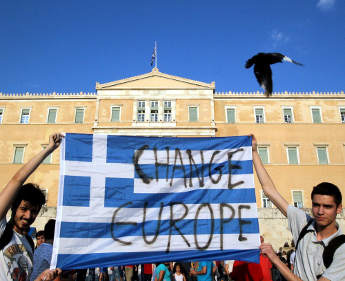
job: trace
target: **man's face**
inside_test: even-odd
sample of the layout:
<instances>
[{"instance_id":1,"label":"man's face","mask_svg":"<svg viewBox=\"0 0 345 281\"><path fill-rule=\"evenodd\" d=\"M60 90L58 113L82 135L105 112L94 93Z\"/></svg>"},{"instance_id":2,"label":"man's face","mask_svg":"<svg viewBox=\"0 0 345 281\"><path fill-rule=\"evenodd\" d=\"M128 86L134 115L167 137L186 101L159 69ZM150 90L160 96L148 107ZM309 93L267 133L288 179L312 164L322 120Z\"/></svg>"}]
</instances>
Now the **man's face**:
<instances>
[{"instance_id":1,"label":"man's face","mask_svg":"<svg viewBox=\"0 0 345 281\"><path fill-rule=\"evenodd\" d=\"M37 242L37 247L41 245L41 244L45 242L45 238L44 235L41 235L36 238Z\"/></svg>"},{"instance_id":2,"label":"man's face","mask_svg":"<svg viewBox=\"0 0 345 281\"><path fill-rule=\"evenodd\" d=\"M25 200L22 200L18 208L17 207L16 213L14 217L14 230L19 233L22 234L27 234L29 230L30 226L35 220L37 216L40 209L40 207L36 205L33 205L29 202Z\"/></svg>"},{"instance_id":3,"label":"man's face","mask_svg":"<svg viewBox=\"0 0 345 281\"><path fill-rule=\"evenodd\" d=\"M337 206L334 200L334 197L329 195L325 195L315 194L312 199L312 212L315 219L317 225L323 228L324 228L332 224L335 224L336 215L340 213L342 209L342 205L340 204Z\"/></svg>"}]
</instances>

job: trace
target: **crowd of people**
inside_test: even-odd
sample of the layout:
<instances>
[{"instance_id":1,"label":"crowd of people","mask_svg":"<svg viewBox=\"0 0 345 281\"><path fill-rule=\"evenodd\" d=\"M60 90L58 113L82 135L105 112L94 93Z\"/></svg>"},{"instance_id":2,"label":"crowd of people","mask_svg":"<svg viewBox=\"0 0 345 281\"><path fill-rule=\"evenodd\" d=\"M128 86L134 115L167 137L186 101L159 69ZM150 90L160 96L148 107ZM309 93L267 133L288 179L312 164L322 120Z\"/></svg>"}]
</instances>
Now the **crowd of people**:
<instances>
[{"instance_id":1,"label":"crowd of people","mask_svg":"<svg viewBox=\"0 0 345 281\"><path fill-rule=\"evenodd\" d=\"M314 187L311 195L312 203L312 218L302 210L289 205L276 188L260 159L257 149L256 138L252 136L253 163L259 180L263 190L267 196L288 219L288 223L295 243L287 253L284 248L276 254L272 246L261 237L260 253L260 264L241 261L223 261L165 262L154 265L150 264L82 270L68 271L63 272L58 268L49 270L54 234L55 221L50 219L45 226L44 233L38 231L36 249L32 239L28 234L30 227L35 220L45 200L43 193L36 184L24 184L27 179L48 155L58 148L63 138L62 134L57 133L50 136L48 146L20 168L5 187L0 191L0 281L7 281L16 280L21 281L79 280L147 281L223 281L238 280L242 281L285 280L310 280L331 281L345 280L345 238L336 222L336 217L342 210L342 196L338 187L333 184L326 182L321 183ZM11 208L11 217L7 222L6 215Z\"/></svg>"}]
</instances>

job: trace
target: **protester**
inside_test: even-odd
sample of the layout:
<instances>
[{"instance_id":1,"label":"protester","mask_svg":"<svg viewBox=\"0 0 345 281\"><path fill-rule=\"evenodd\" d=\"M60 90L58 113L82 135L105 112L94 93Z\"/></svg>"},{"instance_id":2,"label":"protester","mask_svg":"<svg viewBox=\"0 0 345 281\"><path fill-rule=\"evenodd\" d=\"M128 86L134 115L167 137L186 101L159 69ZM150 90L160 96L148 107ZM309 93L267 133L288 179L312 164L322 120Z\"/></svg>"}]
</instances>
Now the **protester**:
<instances>
[{"instance_id":1,"label":"protester","mask_svg":"<svg viewBox=\"0 0 345 281\"><path fill-rule=\"evenodd\" d=\"M289 225L293 238L296 243L296 254L293 274L289 269L278 257L270 244L264 243L260 246L262 253L267 255L271 262L275 265L286 280L301 280L305 281L314 280L320 280L324 281L329 280L335 281L340 280L345 280L345 243L336 249L333 256L333 261L327 269L324 264L323 255L324 249L332 239L342 234L341 230L336 222L336 217L342 210L342 197L338 187L330 183L324 182L315 186L311 194L312 204L312 213L314 218L310 218L304 211L293 206L289 206L287 201L281 196L263 165L257 150L257 141L253 135L252 149L253 151L253 161L256 172L265 194L288 219ZM306 229L304 237L297 243L300 234L309 221L311 223Z\"/></svg>"},{"instance_id":2,"label":"protester","mask_svg":"<svg viewBox=\"0 0 345 281\"><path fill-rule=\"evenodd\" d=\"M142 281L151 281L153 272L153 266L150 262L149 264L143 264L141 267L142 271L141 269L142 277Z\"/></svg>"},{"instance_id":3,"label":"protester","mask_svg":"<svg viewBox=\"0 0 345 281\"><path fill-rule=\"evenodd\" d=\"M178 263L176 263L174 267L174 277L175 281L186 281L186 278L184 274L181 270L181 265Z\"/></svg>"},{"instance_id":4,"label":"protester","mask_svg":"<svg viewBox=\"0 0 345 281\"><path fill-rule=\"evenodd\" d=\"M45 237L45 242L40 245L35 251L34 253L33 264L33 271L30 278L30 281L34 281L38 276L40 274L45 270L50 268L53 246L54 237L55 225L55 221L54 219L50 219L46 224L44 229Z\"/></svg>"},{"instance_id":5,"label":"protester","mask_svg":"<svg viewBox=\"0 0 345 281\"><path fill-rule=\"evenodd\" d=\"M169 266L169 262L163 262L165 263L161 263L156 267L155 274L155 280L153 281L171 281Z\"/></svg>"},{"instance_id":6,"label":"protester","mask_svg":"<svg viewBox=\"0 0 345 281\"><path fill-rule=\"evenodd\" d=\"M0 236L2 241L7 240L3 244L0 251L0 280L5 281L17 280L29 281L33 266L33 250L34 246L31 238L27 236L30 226L35 220L42 206L45 202L45 197L41 190L35 184L27 184L23 185L27 178L33 173L43 160L59 146L63 136L60 134L54 134L49 137L49 145L43 150L42 150L28 162L19 169L0 193ZM61 269L51 270L47 269L38 276L36 280L53 280L57 275L61 273ZM6 223L6 214L11 207L12 212L10 222Z\"/></svg>"},{"instance_id":7,"label":"protester","mask_svg":"<svg viewBox=\"0 0 345 281\"><path fill-rule=\"evenodd\" d=\"M42 230L40 231L38 231L35 236L36 238L36 247L34 248L38 248L41 244L45 242L45 240L44 231Z\"/></svg>"},{"instance_id":8,"label":"protester","mask_svg":"<svg viewBox=\"0 0 345 281\"><path fill-rule=\"evenodd\" d=\"M261 281L263 280L263 276L260 264L246 262L244 261L240 261L236 260L233 265L233 269L231 274L230 275L231 278L236 281Z\"/></svg>"},{"instance_id":9,"label":"protester","mask_svg":"<svg viewBox=\"0 0 345 281\"><path fill-rule=\"evenodd\" d=\"M212 261L199 261L195 270L194 267L191 271L191 274L195 276L196 276L198 281L212 281L212 277L213 269L215 266Z\"/></svg>"}]
</instances>

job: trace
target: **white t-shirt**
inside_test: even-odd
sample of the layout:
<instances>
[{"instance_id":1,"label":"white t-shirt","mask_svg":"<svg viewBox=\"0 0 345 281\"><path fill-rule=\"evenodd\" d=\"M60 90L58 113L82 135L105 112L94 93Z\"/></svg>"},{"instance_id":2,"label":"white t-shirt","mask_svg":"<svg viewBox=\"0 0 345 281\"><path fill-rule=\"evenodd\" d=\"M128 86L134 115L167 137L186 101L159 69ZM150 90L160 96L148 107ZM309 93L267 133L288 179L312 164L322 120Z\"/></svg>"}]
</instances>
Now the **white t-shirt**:
<instances>
[{"instance_id":1,"label":"white t-shirt","mask_svg":"<svg viewBox=\"0 0 345 281\"><path fill-rule=\"evenodd\" d=\"M15 280L28 281L30 277L33 267L33 253L30 245L25 236L13 231L13 235L11 240L0 252L0 281L11 281ZM2 236L6 226L6 219L4 218L0 220L0 236Z\"/></svg>"},{"instance_id":2,"label":"white t-shirt","mask_svg":"<svg viewBox=\"0 0 345 281\"><path fill-rule=\"evenodd\" d=\"M176 281L183 281L184 279L183 278L183 274L178 275L178 274L175 273L174 276Z\"/></svg>"}]
</instances>

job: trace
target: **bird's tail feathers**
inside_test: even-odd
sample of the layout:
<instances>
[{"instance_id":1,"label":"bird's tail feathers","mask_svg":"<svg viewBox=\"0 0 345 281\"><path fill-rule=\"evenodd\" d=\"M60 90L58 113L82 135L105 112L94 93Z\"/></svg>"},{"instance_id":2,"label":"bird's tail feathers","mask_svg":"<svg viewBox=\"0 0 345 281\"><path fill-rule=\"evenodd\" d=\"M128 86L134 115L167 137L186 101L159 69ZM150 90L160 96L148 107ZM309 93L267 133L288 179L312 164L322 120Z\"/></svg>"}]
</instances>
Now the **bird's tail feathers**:
<instances>
[{"instance_id":1,"label":"bird's tail feathers","mask_svg":"<svg viewBox=\"0 0 345 281\"><path fill-rule=\"evenodd\" d=\"M296 61L295 61L290 58L286 56L284 56L283 59L285 61L296 64L297 65L303 66L304 65L300 63Z\"/></svg>"}]
</instances>

